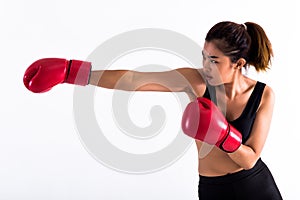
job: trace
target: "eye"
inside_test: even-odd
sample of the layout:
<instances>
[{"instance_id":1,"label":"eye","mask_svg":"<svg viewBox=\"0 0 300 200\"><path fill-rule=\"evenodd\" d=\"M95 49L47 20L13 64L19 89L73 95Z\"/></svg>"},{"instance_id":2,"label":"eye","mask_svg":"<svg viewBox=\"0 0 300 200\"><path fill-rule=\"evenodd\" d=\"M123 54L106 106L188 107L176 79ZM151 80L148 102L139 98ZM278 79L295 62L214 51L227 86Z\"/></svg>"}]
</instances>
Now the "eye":
<instances>
[{"instance_id":1,"label":"eye","mask_svg":"<svg viewBox=\"0 0 300 200\"><path fill-rule=\"evenodd\" d=\"M219 62L215 60L210 60L210 63L217 64Z\"/></svg>"}]
</instances>

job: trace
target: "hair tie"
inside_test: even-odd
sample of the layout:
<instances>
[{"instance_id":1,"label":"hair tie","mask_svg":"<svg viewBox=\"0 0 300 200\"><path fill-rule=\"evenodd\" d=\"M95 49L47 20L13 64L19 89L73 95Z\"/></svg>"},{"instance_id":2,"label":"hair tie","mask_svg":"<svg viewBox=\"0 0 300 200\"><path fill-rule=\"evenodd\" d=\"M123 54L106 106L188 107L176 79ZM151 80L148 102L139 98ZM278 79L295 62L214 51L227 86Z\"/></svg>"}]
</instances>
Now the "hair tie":
<instances>
[{"instance_id":1,"label":"hair tie","mask_svg":"<svg viewBox=\"0 0 300 200\"><path fill-rule=\"evenodd\" d=\"M240 25L244 25L243 26L247 32L247 26L244 22L243 24Z\"/></svg>"}]
</instances>

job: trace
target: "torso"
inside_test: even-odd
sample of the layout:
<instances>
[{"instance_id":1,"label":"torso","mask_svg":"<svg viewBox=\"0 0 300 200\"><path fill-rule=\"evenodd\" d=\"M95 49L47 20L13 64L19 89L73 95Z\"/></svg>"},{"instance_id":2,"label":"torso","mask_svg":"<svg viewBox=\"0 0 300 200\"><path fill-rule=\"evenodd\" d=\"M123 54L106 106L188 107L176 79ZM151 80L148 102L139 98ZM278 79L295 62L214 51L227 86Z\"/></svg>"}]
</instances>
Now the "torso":
<instances>
[{"instance_id":1,"label":"torso","mask_svg":"<svg viewBox=\"0 0 300 200\"><path fill-rule=\"evenodd\" d=\"M227 154L215 146L209 145L200 141L196 140L196 144L198 151L199 159L198 170L200 175L207 176L219 176L228 174L236 172L243 169L235 163ZM248 100L254 88L256 81L245 77L248 87L242 94L240 94L235 98L231 100L224 98L223 90L216 87L216 97L220 110L226 113L226 118L228 121L232 121L236 119L240 116L243 111ZM198 97L202 97L204 94L207 86L201 84L197 86L193 86L193 93L189 94L191 101Z\"/></svg>"}]
</instances>

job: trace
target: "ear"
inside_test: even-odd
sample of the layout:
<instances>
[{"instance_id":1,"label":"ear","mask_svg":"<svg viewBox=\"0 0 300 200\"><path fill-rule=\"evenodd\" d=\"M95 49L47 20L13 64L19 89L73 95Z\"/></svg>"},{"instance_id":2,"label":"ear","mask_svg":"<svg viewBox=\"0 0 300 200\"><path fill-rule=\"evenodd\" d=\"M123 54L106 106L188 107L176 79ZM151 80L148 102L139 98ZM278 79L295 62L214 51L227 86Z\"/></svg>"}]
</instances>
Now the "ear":
<instances>
[{"instance_id":1,"label":"ear","mask_svg":"<svg viewBox=\"0 0 300 200\"><path fill-rule=\"evenodd\" d=\"M240 69L246 64L246 60L243 58L241 58L237 60L236 65L236 69Z\"/></svg>"}]
</instances>

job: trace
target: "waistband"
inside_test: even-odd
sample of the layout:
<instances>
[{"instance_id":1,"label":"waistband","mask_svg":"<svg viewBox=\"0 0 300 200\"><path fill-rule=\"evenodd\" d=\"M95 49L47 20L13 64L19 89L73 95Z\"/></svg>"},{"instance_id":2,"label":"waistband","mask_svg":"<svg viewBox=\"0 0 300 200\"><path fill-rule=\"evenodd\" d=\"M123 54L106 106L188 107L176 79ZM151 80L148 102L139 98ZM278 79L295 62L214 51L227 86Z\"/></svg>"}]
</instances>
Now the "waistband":
<instances>
[{"instance_id":1,"label":"waistband","mask_svg":"<svg viewBox=\"0 0 300 200\"><path fill-rule=\"evenodd\" d=\"M218 184L231 183L247 177L251 175L260 171L266 167L267 167L263 161L259 158L254 167L248 170L242 170L234 173L221 176L210 177L206 176L199 175L200 179L200 183L214 184Z\"/></svg>"}]
</instances>

